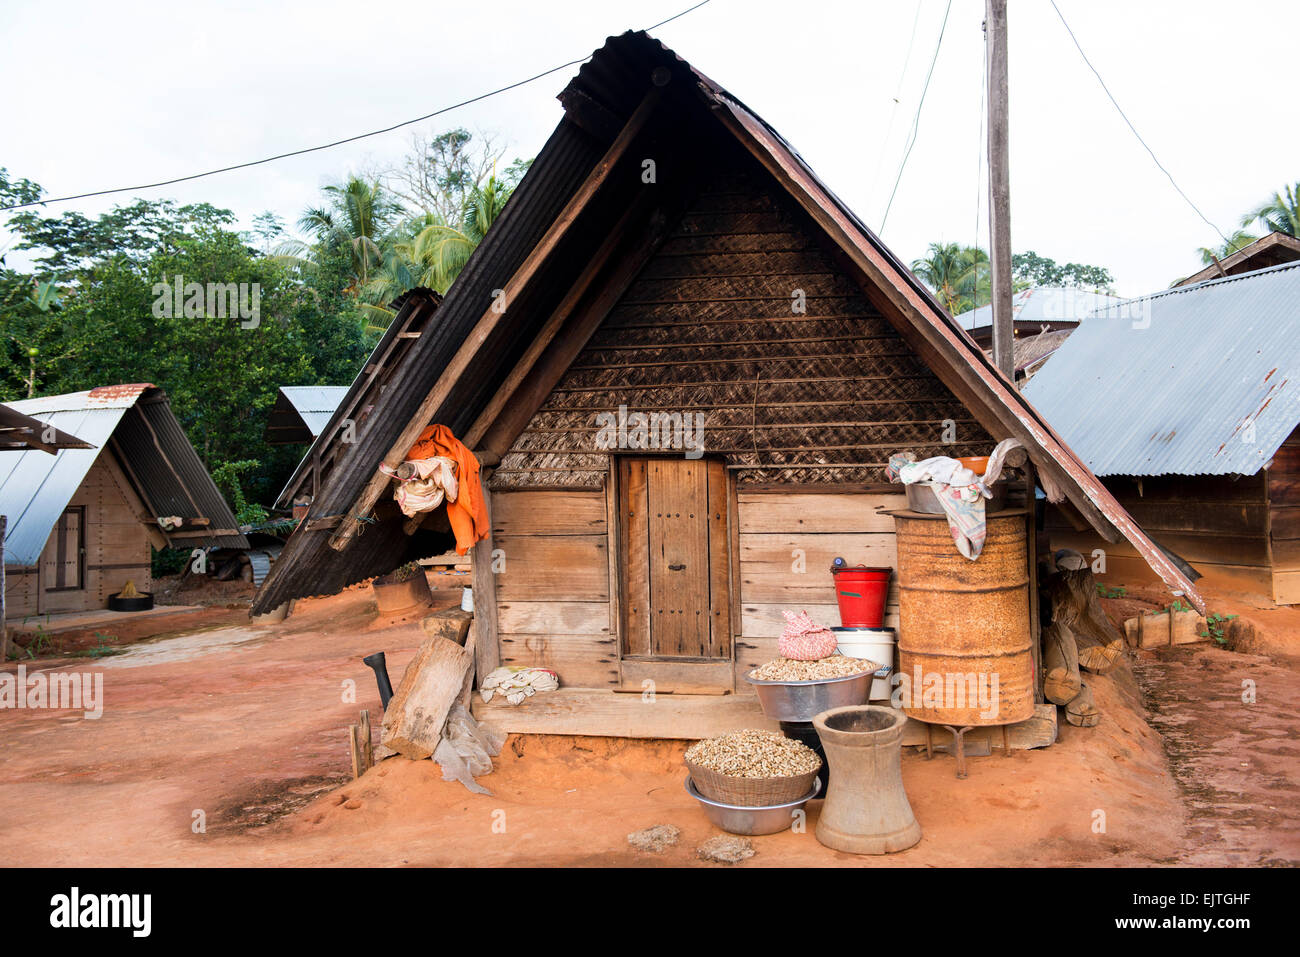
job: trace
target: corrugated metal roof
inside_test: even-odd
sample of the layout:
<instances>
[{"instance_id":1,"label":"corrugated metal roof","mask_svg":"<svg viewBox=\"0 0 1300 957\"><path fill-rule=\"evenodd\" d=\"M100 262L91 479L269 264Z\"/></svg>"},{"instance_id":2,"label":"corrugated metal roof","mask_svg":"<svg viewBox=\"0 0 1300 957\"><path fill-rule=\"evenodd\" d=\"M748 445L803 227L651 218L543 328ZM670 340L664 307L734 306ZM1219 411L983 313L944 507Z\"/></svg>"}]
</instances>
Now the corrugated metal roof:
<instances>
[{"instance_id":1,"label":"corrugated metal roof","mask_svg":"<svg viewBox=\"0 0 1300 957\"><path fill-rule=\"evenodd\" d=\"M349 386L282 386L279 391L300 419L302 424L310 433L312 439L320 435L328 424L335 410L349 390Z\"/></svg>"},{"instance_id":2,"label":"corrugated metal roof","mask_svg":"<svg viewBox=\"0 0 1300 957\"><path fill-rule=\"evenodd\" d=\"M1039 286L1023 289L1012 296L1013 322L1080 322L1102 308L1122 301L1121 297L1070 287ZM992 305L985 305L955 316L962 328L969 330L991 327L992 322Z\"/></svg>"},{"instance_id":3,"label":"corrugated metal roof","mask_svg":"<svg viewBox=\"0 0 1300 957\"><path fill-rule=\"evenodd\" d=\"M28 566L36 564L55 523L97 459L110 445L118 445L129 458L131 470L144 486L144 496L160 515L209 518L213 529L237 529L235 518L183 433L161 390L146 383L12 402L11 407L93 444L92 449L64 449L52 455L37 449L0 455L0 512L9 517L5 541L5 564ZM239 533L176 540L178 544L210 544L244 548L248 541Z\"/></svg>"},{"instance_id":4,"label":"corrugated metal roof","mask_svg":"<svg viewBox=\"0 0 1300 957\"><path fill-rule=\"evenodd\" d=\"M78 437L57 429L50 436L47 424L38 419L20 412L7 404L0 404L0 450L17 450L40 448L51 454L61 448L88 448L92 446Z\"/></svg>"},{"instance_id":5,"label":"corrugated metal roof","mask_svg":"<svg viewBox=\"0 0 1300 957\"><path fill-rule=\"evenodd\" d=\"M1097 475L1202 475L1253 474L1268 464L1279 446L1300 421L1300 262L1177 288L1103 309L1081 325L1024 390L1027 397Z\"/></svg>"}]
</instances>

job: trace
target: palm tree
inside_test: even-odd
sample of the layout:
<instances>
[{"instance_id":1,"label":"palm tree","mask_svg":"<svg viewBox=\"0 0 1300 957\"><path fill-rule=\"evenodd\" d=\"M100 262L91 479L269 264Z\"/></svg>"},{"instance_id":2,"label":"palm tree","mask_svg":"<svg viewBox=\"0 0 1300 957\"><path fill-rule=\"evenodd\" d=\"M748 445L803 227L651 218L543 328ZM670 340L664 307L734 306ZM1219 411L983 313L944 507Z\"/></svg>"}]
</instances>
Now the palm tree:
<instances>
[{"instance_id":1,"label":"palm tree","mask_svg":"<svg viewBox=\"0 0 1300 957\"><path fill-rule=\"evenodd\" d=\"M1203 265L1209 265L1234 253L1256 241L1257 237L1240 228L1229 237L1227 242L1217 247L1200 247L1198 251Z\"/></svg>"},{"instance_id":2,"label":"palm tree","mask_svg":"<svg viewBox=\"0 0 1300 957\"><path fill-rule=\"evenodd\" d=\"M435 213L427 213L409 221L394 233L379 268L375 271L361 293L366 311L376 319L390 320L394 312L385 305L411 288L423 286L445 293L500 215L513 191L514 182L501 180L492 174L483 185L474 187L468 196L460 223L454 226L446 223Z\"/></svg>"},{"instance_id":3,"label":"palm tree","mask_svg":"<svg viewBox=\"0 0 1300 957\"><path fill-rule=\"evenodd\" d=\"M1270 232L1280 232L1293 237L1300 237L1300 181L1295 184L1286 186L1283 190L1275 192L1264 204L1243 216L1241 226L1246 227L1257 222L1267 227Z\"/></svg>"},{"instance_id":4,"label":"palm tree","mask_svg":"<svg viewBox=\"0 0 1300 957\"><path fill-rule=\"evenodd\" d=\"M350 176L344 182L324 187L327 205L307 209L297 223L299 228L315 238L315 247L300 241L291 241L280 245L277 258L308 267L315 262L317 250L347 249L351 260L352 281L345 291L355 296L370 280L384 258L384 249L391 231L405 210L377 181Z\"/></svg>"},{"instance_id":5,"label":"palm tree","mask_svg":"<svg viewBox=\"0 0 1300 957\"><path fill-rule=\"evenodd\" d=\"M912 270L935 294L942 306L954 316L973 307L981 291L986 291L989 267L987 254L977 247L963 247L956 243L930 243L926 257L913 261Z\"/></svg>"}]
</instances>

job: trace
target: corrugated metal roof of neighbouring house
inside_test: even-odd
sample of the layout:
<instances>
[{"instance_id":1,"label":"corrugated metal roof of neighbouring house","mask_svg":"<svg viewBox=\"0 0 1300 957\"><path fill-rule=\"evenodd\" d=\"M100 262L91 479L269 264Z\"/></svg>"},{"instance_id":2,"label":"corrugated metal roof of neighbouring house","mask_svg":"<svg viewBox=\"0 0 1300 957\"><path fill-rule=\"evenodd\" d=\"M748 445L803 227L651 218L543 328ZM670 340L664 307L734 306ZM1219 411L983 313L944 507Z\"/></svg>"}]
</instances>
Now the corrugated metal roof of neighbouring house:
<instances>
[{"instance_id":1,"label":"corrugated metal roof of neighbouring house","mask_svg":"<svg viewBox=\"0 0 1300 957\"><path fill-rule=\"evenodd\" d=\"M1076 330L1025 390L1025 395L1097 475L1201 475L1252 474L1268 464L1279 446L1300 422L1300 262L1174 289L1102 309Z\"/></svg>"},{"instance_id":2,"label":"corrugated metal roof of neighbouring house","mask_svg":"<svg viewBox=\"0 0 1300 957\"><path fill-rule=\"evenodd\" d=\"M22 413L8 405L0 403L0 450L21 450L39 448L51 454L61 448L91 448L91 444L75 436L57 429L50 430L47 424L38 419Z\"/></svg>"},{"instance_id":3,"label":"corrugated metal roof of neighbouring house","mask_svg":"<svg viewBox=\"0 0 1300 957\"><path fill-rule=\"evenodd\" d=\"M58 518L100 455L114 444L130 459L130 470L144 487L135 489L159 516L206 517L213 530L236 529L235 533L174 540L174 545L208 544L247 548L247 540L237 530L236 519L179 427L162 390L146 383L12 402L9 406L95 445L89 449L62 449L53 456L38 449L0 454L0 512L9 516L5 539L5 564L34 566Z\"/></svg>"},{"instance_id":4,"label":"corrugated metal roof of neighbouring house","mask_svg":"<svg viewBox=\"0 0 1300 957\"><path fill-rule=\"evenodd\" d=\"M1073 287L1036 286L1021 290L1012 296L1013 322L1080 322L1102 308L1122 301L1120 297ZM990 327L992 323L992 305L984 305L954 317L963 329L971 330Z\"/></svg>"},{"instance_id":5,"label":"corrugated metal roof of neighbouring house","mask_svg":"<svg viewBox=\"0 0 1300 957\"><path fill-rule=\"evenodd\" d=\"M281 444L312 441L324 431L337 407L349 390L349 386L282 386L269 415L265 438L272 443Z\"/></svg>"}]
</instances>

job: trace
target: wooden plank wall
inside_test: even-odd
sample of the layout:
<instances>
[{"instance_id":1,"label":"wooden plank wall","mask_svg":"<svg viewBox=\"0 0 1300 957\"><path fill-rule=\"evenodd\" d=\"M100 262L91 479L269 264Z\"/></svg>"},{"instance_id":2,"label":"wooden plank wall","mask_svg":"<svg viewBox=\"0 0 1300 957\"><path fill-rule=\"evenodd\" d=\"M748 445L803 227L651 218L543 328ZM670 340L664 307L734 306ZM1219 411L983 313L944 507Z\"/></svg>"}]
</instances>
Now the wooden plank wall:
<instances>
[{"instance_id":1,"label":"wooden plank wall","mask_svg":"<svg viewBox=\"0 0 1300 957\"><path fill-rule=\"evenodd\" d=\"M564 686L593 688L616 687L620 682L616 635L611 632L608 522L604 489L597 491L495 491L492 498L493 542L505 564L496 577L498 629L502 665L522 665L551 668L557 672Z\"/></svg>"},{"instance_id":2,"label":"wooden plank wall","mask_svg":"<svg viewBox=\"0 0 1300 957\"><path fill-rule=\"evenodd\" d=\"M1300 604L1300 428L1296 428L1274 456L1272 466L1266 471L1269 514L1269 537L1272 566L1272 586L1274 601L1280 604Z\"/></svg>"},{"instance_id":3,"label":"wooden plank wall","mask_svg":"<svg viewBox=\"0 0 1300 957\"><path fill-rule=\"evenodd\" d=\"M1102 481L1148 535L1192 564L1210 586L1272 594L1267 530L1268 507L1264 472L1234 480L1218 476L1179 476L1142 478L1108 477ZM1091 559L1094 548L1106 552L1106 574L1097 576L1112 585L1159 583L1159 578L1128 543L1108 543L1090 529L1081 532L1074 529L1058 509L1048 506L1046 527L1052 550L1072 547Z\"/></svg>"},{"instance_id":4,"label":"wooden plank wall","mask_svg":"<svg viewBox=\"0 0 1300 957\"><path fill-rule=\"evenodd\" d=\"M85 588L75 590L38 592L44 585L36 570L11 569L6 579L6 599L11 623L17 628L25 617L46 613L52 614L106 608L108 596L117 592L131 579L142 592L152 589L150 544L147 528L142 522L143 508L106 452L99 457L67 505L85 507Z\"/></svg>"},{"instance_id":5,"label":"wooden plank wall","mask_svg":"<svg viewBox=\"0 0 1300 957\"><path fill-rule=\"evenodd\" d=\"M782 612L807 610L813 619L833 627L840 623L829 567L835 557L843 557L847 563L898 567L893 519L884 510L905 507L905 496L885 493L751 492L739 491L737 504L740 526L741 634L736 647L737 693L749 692L742 676L756 666L778 656L777 641L786 623ZM885 626L898 628L897 582L893 582L887 604Z\"/></svg>"}]
</instances>

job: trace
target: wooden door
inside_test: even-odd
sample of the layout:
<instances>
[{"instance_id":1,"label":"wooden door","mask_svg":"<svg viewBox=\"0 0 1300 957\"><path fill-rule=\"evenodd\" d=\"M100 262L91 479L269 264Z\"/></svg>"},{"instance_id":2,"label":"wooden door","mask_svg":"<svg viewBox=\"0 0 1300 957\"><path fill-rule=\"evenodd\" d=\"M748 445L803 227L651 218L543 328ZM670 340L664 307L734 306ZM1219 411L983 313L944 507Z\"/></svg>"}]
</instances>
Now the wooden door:
<instances>
[{"instance_id":1,"label":"wooden door","mask_svg":"<svg viewBox=\"0 0 1300 957\"><path fill-rule=\"evenodd\" d=\"M44 586L46 590L75 590L83 588L84 522L84 509L79 506L66 509L60 517L53 531L42 556Z\"/></svg>"},{"instance_id":2,"label":"wooden door","mask_svg":"<svg viewBox=\"0 0 1300 957\"><path fill-rule=\"evenodd\" d=\"M721 462L666 457L620 457L619 480L623 582L624 655L641 657L727 659L731 654L726 468Z\"/></svg>"}]
</instances>

